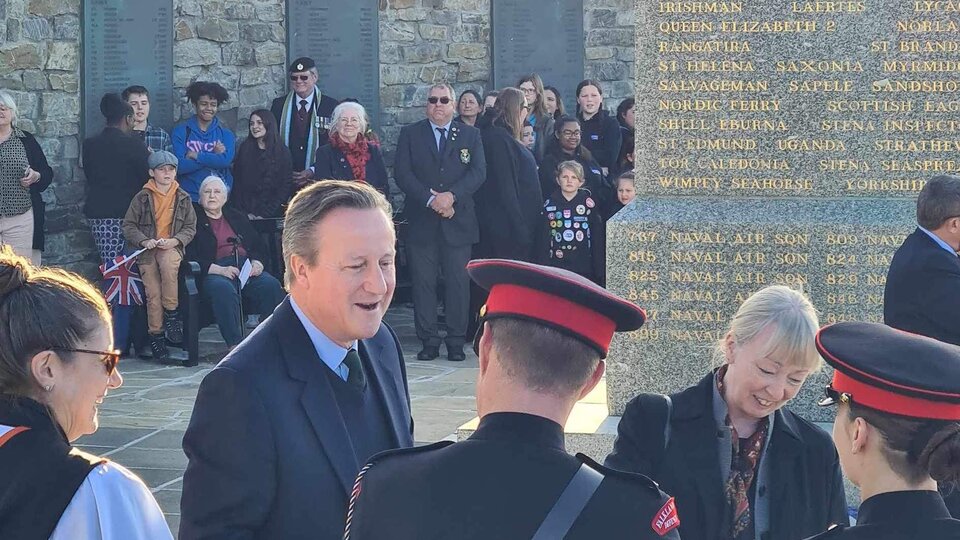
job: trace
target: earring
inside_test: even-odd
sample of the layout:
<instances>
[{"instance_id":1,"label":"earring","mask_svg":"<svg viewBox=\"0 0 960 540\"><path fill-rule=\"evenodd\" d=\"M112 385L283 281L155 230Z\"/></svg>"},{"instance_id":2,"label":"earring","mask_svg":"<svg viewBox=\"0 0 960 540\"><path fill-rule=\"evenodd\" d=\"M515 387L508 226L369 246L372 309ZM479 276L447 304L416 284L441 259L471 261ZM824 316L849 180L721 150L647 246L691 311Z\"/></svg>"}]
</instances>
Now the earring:
<instances>
[{"instance_id":1,"label":"earring","mask_svg":"<svg viewBox=\"0 0 960 540\"><path fill-rule=\"evenodd\" d=\"M48 392L52 391L53 387L53 385L47 385L43 387L46 392Z\"/></svg>"}]
</instances>

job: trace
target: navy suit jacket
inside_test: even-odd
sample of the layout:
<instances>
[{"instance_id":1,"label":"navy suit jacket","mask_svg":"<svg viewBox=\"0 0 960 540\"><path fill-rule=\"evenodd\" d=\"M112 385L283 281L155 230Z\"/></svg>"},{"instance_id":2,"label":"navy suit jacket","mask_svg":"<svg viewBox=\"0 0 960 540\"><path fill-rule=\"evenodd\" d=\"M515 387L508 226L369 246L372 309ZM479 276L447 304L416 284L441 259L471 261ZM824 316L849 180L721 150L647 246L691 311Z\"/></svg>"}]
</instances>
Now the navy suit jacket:
<instances>
[{"instance_id":1,"label":"navy suit jacket","mask_svg":"<svg viewBox=\"0 0 960 540\"><path fill-rule=\"evenodd\" d=\"M924 232L918 229L907 237L892 259L885 286L884 305L884 322L889 326L930 337L945 342L960 345L960 258L946 251Z\"/></svg>"},{"instance_id":2,"label":"navy suit jacket","mask_svg":"<svg viewBox=\"0 0 960 540\"><path fill-rule=\"evenodd\" d=\"M348 498L362 463L355 456L349 435L322 362L287 298L264 323L203 379L182 445L189 462L184 476L179 539L184 540L212 539L331 540L342 538ZM397 447L411 447L413 429L404 361L396 335L383 323L374 337L360 341L359 349L374 368L367 375L372 388L380 390Z\"/></svg>"},{"instance_id":3,"label":"navy suit jacket","mask_svg":"<svg viewBox=\"0 0 960 540\"><path fill-rule=\"evenodd\" d=\"M328 143L318 148L314 166L314 178L320 180L326 179L347 180L355 180L355 176L343 152ZM370 157L365 166L366 182L385 195L389 195L388 177L384 161L379 146L368 142L368 149Z\"/></svg>"},{"instance_id":4,"label":"navy suit jacket","mask_svg":"<svg viewBox=\"0 0 960 540\"><path fill-rule=\"evenodd\" d=\"M473 195L486 179L486 166L480 132L475 128L453 120L443 156L438 149L430 122L426 119L402 128L397 145L394 173L396 184L406 195L404 213L409 225L408 243L433 244L442 240L449 245L470 245L479 242L479 229ZM451 219L443 218L427 205L432 190L439 192L451 192L455 196L454 215Z\"/></svg>"}]
</instances>

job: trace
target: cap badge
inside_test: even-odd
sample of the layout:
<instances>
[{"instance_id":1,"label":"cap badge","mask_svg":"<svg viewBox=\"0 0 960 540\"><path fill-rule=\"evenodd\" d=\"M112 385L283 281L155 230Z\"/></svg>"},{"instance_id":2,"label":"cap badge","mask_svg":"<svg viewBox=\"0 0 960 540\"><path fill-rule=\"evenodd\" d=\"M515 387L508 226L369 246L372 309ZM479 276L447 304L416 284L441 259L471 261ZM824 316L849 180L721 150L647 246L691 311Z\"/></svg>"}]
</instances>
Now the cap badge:
<instances>
[{"instance_id":1,"label":"cap badge","mask_svg":"<svg viewBox=\"0 0 960 540\"><path fill-rule=\"evenodd\" d=\"M302 63L298 63L295 67L296 67L297 71L304 71L304 66Z\"/></svg>"},{"instance_id":2,"label":"cap badge","mask_svg":"<svg viewBox=\"0 0 960 540\"><path fill-rule=\"evenodd\" d=\"M460 154L460 159L463 164L469 164L471 161L471 155L469 149L463 148L465 149L461 149Z\"/></svg>"}]
</instances>

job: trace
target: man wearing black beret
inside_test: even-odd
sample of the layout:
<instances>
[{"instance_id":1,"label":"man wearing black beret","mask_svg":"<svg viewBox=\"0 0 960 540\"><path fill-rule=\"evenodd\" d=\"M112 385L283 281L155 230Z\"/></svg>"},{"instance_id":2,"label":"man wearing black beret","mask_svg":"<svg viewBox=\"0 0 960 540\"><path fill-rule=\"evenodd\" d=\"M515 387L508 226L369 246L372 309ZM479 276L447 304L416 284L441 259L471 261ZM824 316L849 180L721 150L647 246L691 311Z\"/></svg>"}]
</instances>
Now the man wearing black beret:
<instances>
[{"instance_id":1,"label":"man wearing black beret","mask_svg":"<svg viewBox=\"0 0 960 540\"><path fill-rule=\"evenodd\" d=\"M604 360L615 332L639 329L645 318L644 311L573 272L516 261L492 259L471 261L466 268L472 280L491 292L481 315L481 331L474 343L480 363L476 394L480 422L474 434L461 443L442 442L429 446L377 454L359 473L348 510L344 540L449 538L459 540L504 539L678 539L679 519L674 501L645 476L608 469L580 454L575 457L565 452L564 427L576 402L594 389L604 373Z\"/></svg>"},{"instance_id":2,"label":"man wearing black beret","mask_svg":"<svg viewBox=\"0 0 960 540\"><path fill-rule=\"evenodd\" d=\"M302 182L310 178L311 173L309 167L314 161L314 154L317 148L327 143L327 132L334 108L340 104L338 100L323 94L317 86L319 76L315 62L310 57L302 57L293 61L289 67L290 93L273 100L271 110L277 121L281 138L291 153L295 180Z\"/></svg>"}]
</instances>

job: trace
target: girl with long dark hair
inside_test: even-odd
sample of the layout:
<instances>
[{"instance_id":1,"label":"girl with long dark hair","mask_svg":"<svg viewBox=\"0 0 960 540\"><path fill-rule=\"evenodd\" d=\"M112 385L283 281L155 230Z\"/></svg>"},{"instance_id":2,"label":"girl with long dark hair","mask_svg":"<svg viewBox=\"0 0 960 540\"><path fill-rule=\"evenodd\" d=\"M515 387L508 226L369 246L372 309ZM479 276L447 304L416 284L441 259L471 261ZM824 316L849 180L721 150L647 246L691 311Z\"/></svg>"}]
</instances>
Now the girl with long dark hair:
<instances>
[{"instance_id":1,"label":"girl with long dark hair","mask_svg":"<svg viewBox=\"0 0 960 540\"><path fill-rule=\"evenodd\" d=\"M265 218L282 217L286 203L292 195L292 164L290 152L281 141L277 124L273 115L265 109L259 109L251 113L249 121L249 135L240 146L233 170L235 185L231 200L235 208L254 218Z\"/></svg>"}]
</instances>

